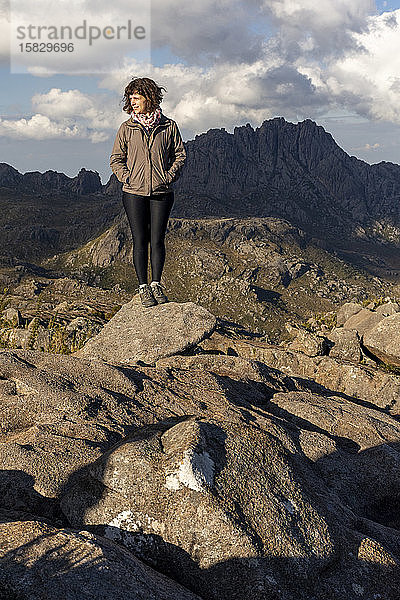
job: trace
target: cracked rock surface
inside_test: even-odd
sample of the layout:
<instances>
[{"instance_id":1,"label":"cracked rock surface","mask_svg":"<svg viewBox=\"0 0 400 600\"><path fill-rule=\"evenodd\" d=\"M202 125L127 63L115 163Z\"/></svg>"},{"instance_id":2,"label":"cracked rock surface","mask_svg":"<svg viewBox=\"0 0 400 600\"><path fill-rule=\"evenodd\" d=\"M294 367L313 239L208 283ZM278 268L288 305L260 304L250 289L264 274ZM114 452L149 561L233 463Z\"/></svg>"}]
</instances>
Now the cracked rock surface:
<instances>
[{"instance_id":1,"label":"cracked rock surface","mask_svg":"<svg viewBox=\"0 0 400 600\"><path fill-rule=\"evenodd\" d=\"M105 568L95 571L99 586L121 578L123 585L140 586L133 575L129 583L125 572L135 556L138 573L144 574L143 564L167 577L177 598L200 597L207 600L253 599L306 600L317 597L358 599L363 594L396 600L399 586L400 425L396 414L378 402L363 400L306 376L291 375L277 368L261 343L251 342L258 359L243 356L250 341L230 340L240 356L214 353L164 356L147 365L110 364L99 359L49 354L33 350L8 350L0 352L0 405L1 417L0 458L2 462L0 508L7 522L2 531L5 553L0 560L2 585L24 598L36 597L27 591L36 589L39 565L55 570L54 581L80 586L94 576L89 569L61 569L62 557L54 564L52 547L69 531L71 550L81 534L94 545ZM50 546L35 542L43 531ZM146 585L152 585L153 571L146 571ZM104 543L111 552L103 563ZM317 362L330 357L305 357ZM153 589L165 589L164 584L154 583ZM21 573L28 587L20 588ZM56 597L49 587L48 598ZM92 590L88 597L98 598Z\"/></svg>"}]
</instances>

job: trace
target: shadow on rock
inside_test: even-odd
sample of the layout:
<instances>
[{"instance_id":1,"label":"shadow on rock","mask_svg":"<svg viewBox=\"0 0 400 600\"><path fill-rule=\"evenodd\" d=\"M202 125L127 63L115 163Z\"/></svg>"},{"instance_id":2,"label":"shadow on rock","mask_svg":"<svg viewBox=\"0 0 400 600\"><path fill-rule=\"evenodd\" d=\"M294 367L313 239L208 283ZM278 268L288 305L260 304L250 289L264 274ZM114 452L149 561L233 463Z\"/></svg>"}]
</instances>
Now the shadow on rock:
<instances>
[{"instance_id":1,"label":"shadow on rock","mask_svg":"<svg viewBox=\"0 0 400 600\"><path fill-rule=\"evenodd\" d=\"M81 476L65 488L60 505L73 527L82 527L98 535L104 536L125 547L148 564L188 588L205 600L241 600L245 599L310 600L315 598L358 599L366 593L389 600L397 600L400 581L398 569L399 543L391 506L387 506L387 517L374 520L386 505L380 503L398 484L398 447L385 444L362 451L357 441L330 432L323 422L319 426L303 417L296 417L268 401L240 402L240 392L250 393L247 384L224 377L225 387L232 405L243 406L243 423L228 422L220 415L213 415L220 421L192 416L172 419L143 428L114 446L100 459L82 471ZM307 435L315 450L319 439L327 445L320 458L311 460L306 445ZM389 468L390 456L392 460L386 477L379 475L382 464ZM262 416L265 430L259 429Z\"/></svg>"},{"instance_id":2,"label":"shadow on rock","mask_svg":"<svg viewBox=\"0 0 400 600\"><path fill-rule=\"evenodd\" d=\"M56 499L43 496L34 489L34 478L30 475L21 470L2 470L0 473L0 511L3 511L3 519L6 513L4 511L21 511L35 517L43 517L60 526L67 526L67 521L60 510L58 500ZM13 520L12 515L9 520Z\"/></svg>"},{"instance_id":3,"label":"shadow on rock","mask_svg":"<svg viewBox=\"0 0 400 600\"><path fill-rule=\"evenodd\" d=\"M102 537L94 535L86 531L77 532L70 529L57 529L41 521L24 520L0 524L0 531L3 541L0 548L0 600L40 600L44 598L51 600L75 600L83 597L93 600L102 600L110 598L117 600L196 600L198 597L149 567L136 558L127 550Z\"/></svg>"}]
</instances>

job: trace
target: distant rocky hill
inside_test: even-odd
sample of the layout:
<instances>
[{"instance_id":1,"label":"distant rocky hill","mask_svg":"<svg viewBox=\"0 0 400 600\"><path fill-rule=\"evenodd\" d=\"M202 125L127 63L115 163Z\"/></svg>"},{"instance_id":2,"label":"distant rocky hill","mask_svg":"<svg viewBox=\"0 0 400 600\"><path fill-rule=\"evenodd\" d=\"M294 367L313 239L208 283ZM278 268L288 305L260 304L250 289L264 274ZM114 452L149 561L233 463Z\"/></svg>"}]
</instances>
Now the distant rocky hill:
<instances>
[{"instance_id":1,"label":"distant rocky hill","mask_svg":"<svg viewBox=\"0 0 400 600\"><path fill-rule=\"evenodd\" d=\"M163 273L163 279L170 297L180 302L190 300L206 307L219 316L228 318L254 331L267 333L274 339L282 334L284 323L290 316L296 323L320 312L325 312L347 300L356 299L360 301L370 297L379 297L399 293L395 285L372 276L365 271L358 269L315 245L310 235L280 218L266 217L262 218L248 218L170 219L166 237L166 261ZM91 284L112 288L119 284L132 293L137 285L132 262L132 238L125 215L120 215L109 229L77 250L56 255L42 262L42 267L77 278Z\"/></svg>"},{"instance_id":2,"label":"distant rocky hill","mask_svg":"<svg viewBox=\"0 0 400 600\"><path fill-rule=\"evenodd\" d=\"M39 172L29 172L22 174L16 169L5 163L0 163L0 188L2 187L30 193L34 192L38 194L70 193L80 195L101 193L103 189L98 172L89 171L84 168L81 169L76 177L71 178L63 173L50 170L43 173Z\"/></svg>"},{"instance_id":3,"label":"distant rocky hill","mask_svg":"<svg viewBox=\"0 0 400 600\"><path fill-rule=\"evenodd\" d=\"M78 247L97 235L110 225L121 209L118 199L103 193L99 175L82 169L76 178L70 178L63 174L52 171L21 174L15 169L3 163L0 166L0 266L14 263L21 259L35 262L59 252Z\"/></svg>"}]
</instances>

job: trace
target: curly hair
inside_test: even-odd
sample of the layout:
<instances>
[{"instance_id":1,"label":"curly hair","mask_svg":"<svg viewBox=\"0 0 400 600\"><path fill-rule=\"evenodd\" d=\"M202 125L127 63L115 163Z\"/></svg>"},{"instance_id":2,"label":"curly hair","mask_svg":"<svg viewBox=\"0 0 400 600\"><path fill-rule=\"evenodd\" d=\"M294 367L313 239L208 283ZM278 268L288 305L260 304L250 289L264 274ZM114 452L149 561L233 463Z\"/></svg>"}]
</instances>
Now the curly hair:
<instances>
[{"instance_id":1,"label":"curly hair","mask_svg":"<svg viewBox=\"0 0 400 600\"><path fill-rule=\"evenodd\" d=\"M148 108L150 112L154 111L160 104L163 97L162 90L167 91L165 87L159 86L151 79L144 77L142 78L133 78L125 88L122 102L125 102L123 110L129 114L133 111L129 96L135 93L143 95L146 99L148 104Z\"/></svg>"}]
</instances>

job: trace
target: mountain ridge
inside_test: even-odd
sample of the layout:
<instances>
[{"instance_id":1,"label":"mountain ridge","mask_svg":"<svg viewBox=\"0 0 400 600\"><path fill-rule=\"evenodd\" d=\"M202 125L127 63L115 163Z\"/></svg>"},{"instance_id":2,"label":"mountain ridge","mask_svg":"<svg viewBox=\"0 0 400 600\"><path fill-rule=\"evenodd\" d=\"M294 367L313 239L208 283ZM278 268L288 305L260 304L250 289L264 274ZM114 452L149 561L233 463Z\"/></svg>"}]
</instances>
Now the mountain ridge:
<instances>
[{"instance_id":1,"label":"mountain ridge","mask_svg":"<svg viewBox=\"0 0 400 600\"><path fill-rule=\"evenodd\" d=\"M381 242L400 243L400 165L384 161L372 165L345 152L322 126L309 119L293 124L280 116L263 121L255 130L250 124L234 127L232 134L223 128L212 128L185 143L187 159L180 178L174 183L175 199L172 216L187 218L205 216L265 217L270 216L281 217L308 231L316 231L321 238L336 242L339 233L344 240L375 238ZM56 171L28 172L23 175L6 163L0 163L0 186L33 193L73 193L79 196L94 194L121 198L121 186L114 175L103 185L97 171L80 170L77 176L72 178Z\"/></svg>"},{"instance_id":2,"label":"mountain ridge","mask_svg":"<svg viewBox=\"0 0 400 600\"><path fill-rule=\"evenodd\" d=\"M324 249L335 252L346 260L363 267L375 261L386 263L383 267L395 274L400 268L397 256L400 243L400 165L384 161L371 165L346 153L323 127L310 119L294 124L281 117L265 120L255 129L249 124L235 127L232 134L222 128L213 128L186 142L187 161L180 177L172 186L176 195L170 218L198 219L203 218L262 218L271 217L285 220L304 231ZM6 163L0 163L0 199L4 213L1 228L7 255L19 256L23 247L25 260L35 260L78 247L110 228L117 217L125 218L121 200L122 185L113 174L103 186L98 173L82 168L76 177L71 178L55 171L21 173ZM35 254L30 256L29 246L20 242L33 238ZM26 215L32 211L40 223L39 230L31 217L26 223Z\"/></svg>"}]
</instances>

